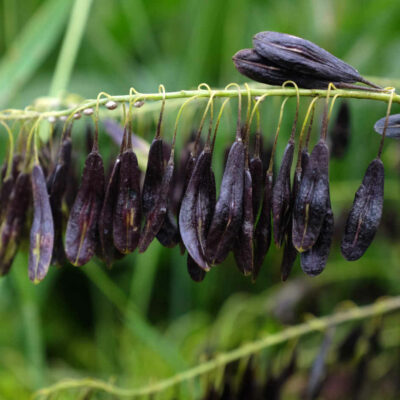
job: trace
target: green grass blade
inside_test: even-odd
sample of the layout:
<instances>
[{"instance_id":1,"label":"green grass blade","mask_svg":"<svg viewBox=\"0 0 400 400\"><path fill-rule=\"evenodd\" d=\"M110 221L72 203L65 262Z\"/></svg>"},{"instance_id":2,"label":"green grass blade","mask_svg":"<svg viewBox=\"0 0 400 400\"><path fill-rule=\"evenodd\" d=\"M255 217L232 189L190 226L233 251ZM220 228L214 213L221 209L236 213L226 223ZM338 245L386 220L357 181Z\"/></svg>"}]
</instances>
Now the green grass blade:
<instances>
[{"instance_id":1,"label":"green grass blade","mask_svg":"<svg viewBox=\"0 0 400 400\"><path fill-rule=\"evenodd\" d=\"M26 84L53 48L59 38L69 13L71 0L47 0L32 17L28 23L15 40L3 58L0 63L0 107L5 106L19 88Z\"/></svg>"}]
</instances>

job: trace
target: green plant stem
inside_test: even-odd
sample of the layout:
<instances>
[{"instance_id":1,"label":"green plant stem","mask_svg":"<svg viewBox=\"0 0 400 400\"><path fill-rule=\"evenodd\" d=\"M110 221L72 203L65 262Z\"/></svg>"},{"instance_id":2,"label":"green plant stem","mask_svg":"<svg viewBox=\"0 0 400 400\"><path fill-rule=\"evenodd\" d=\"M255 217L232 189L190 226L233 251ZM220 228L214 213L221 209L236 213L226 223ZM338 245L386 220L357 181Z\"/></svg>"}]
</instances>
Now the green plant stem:
<instances>
[{"instance_id":1,"label":"green plant stem","mask_svg":"<svg viewBox=\"0 0 400 400\"><path fill-rule=\"evenodd\" d=\"M42 389L35 394L35 398L42 396L46 397L60 391L65 390L84 388L89 388L106 392L115 396L128 397L150 395L159 392L217 369L223 367L229 363L249 356L259 352L271 346L279 344L315 332L325 331L329 328L337 326L348 322L357 321L386 314L400 309L400 296L384 299L367 306L353 308L345 311L341 311L329 316L313 319L301 324L291 327L285 329L281 332L269 335L253 342L247 343L232 351L219 354L215 358L200 364L195 367L164 380L149 385L144 387L133 389L124 389L108 383L92 379L74 380L70 380L58 383L50 387Z\"/></svg>"},{"instance_id":2,"label":"green plant stem","mask_svg":"<svg viewBox=\"0 0 400 400\"><path fill-rule=\"evenodd\" d=\"M61 50L58 58L49 93L50 96L60 96L67 88L76 58L76 57L87 22L91 5L93 0L75 0L73 8L71 12L66 34L65 34Z\"/></svg>"},{"instance_id":3,"label":"green plant stem","mask_svg":"<svg viewBox=\"0 0 400 400\"><path fill-rule=\"evenodd\" d=\"M5 120L19 120L34 119L40 117L45 118L52 117L71 116L87 108L96 108L97 100L91 99L85 100L79 105L67 109L55 111L48 111L20 110L11 109L0 112L0 119ZM212 95L223 98L231 97L229 98L237 97L239 92L244 96L248 94L247 89L235 90L216 89L211 91L198 89L196 90L184 90L165 93L165 99L183 99L196 96L200 98L208 98ZM330 91L330 97L337 95L343 98L348 98L372 100L388 102L391 96L390 92L386 92L354 90L345 90L339 89ZM163 94L159 93L136 93L132 95L120 95L105 97L101 98L97 103L102 106L110 100L120 103L125 103L131 101L135 102L138 99L145 101L150 100L154 101L163 99ZM263 95L285 97L292 97L297 95L295 88L271 87L264 88L251 88L250 91L251 96L261 96ZM306 89L300 89L298 94L302 97L313 97L317 96L324 98L328 95L328 90ZM395 94L392 102L400 104L400 95ZM54 99L50 98L48 100L49 104L54 103ZM41 107L44 105L44 99L42 99Z\"/></svg>"}]
</instances>

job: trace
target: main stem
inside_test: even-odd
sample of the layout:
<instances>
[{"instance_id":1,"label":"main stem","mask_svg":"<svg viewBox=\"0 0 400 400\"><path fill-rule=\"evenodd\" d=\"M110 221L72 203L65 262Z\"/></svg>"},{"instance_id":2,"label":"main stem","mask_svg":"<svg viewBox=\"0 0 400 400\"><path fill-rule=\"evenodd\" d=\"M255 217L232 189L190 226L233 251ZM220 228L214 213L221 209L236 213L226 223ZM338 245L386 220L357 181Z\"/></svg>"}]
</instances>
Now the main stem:
<instances>
[{"instance_id":1,"label":"main stem","mask_svg":"<svg viewBox=\"0 0 400 400\"><path fill-rule=\"evenodd\" d=\"M347 322L357 321L389 313L400 309L400 296L378 301L371 305L360 307L356 307L346 311L336 313L330 316L314 319L309 321L286 329L281 332L269 335L263 338L244 345L232 351L219 354L215 358L200 364L193 368L178 374L172 377L149 385L145 387L134 389L123 389L108 383L91 379L73 380L58 383L51 387L41 390L36 393L36 398L42 396L47 397L61 390L68 390L80 388L90 388L94 390L100 390L116 396L127 397L131 397L149 395L159 392L181 383L205 374L216 369L223 367L229 363L257 353L269 347L315 332L324 331L331 327L337 326Z\"/></svg>"},{"instance_id":2,"label":"main stem","mask_svg":"<svg viewBox=\"0 0 400 400\"><path fill-rule=\"evenodd\" d=\"M93 108L97 105L97 100L91 99L84 101L80 104L67 109L55 111L48 111L20 110L12 109L0 111L0 120L25 120L34 119L39 117L43 118L69 116L89 108ZM231 90L218 89L210 91L209 90L184 90L165 93L165 99L182 99L196 96L202 98L208 98L212 95L223 98L236 97L240 94L245 96L249 93L247 89L243 89L239 90L235 89ZM336 95L343 98L363 99L389 102L391 94L390 92L381 92L339 89L330 91L329 96L332 97ZM164 94L160 93L148 93L146 94L137 92L132 95L119 95L106 97L99 100L99 105L103 105L109 101L112 100L118 103L135 102L136 98L144 101L149 100L163 100ZM252 97L265 95L272 96L295 97L297 94L296 90L292 88L274 87L268 87L264 88L253 88L249 90ZM328 90L306 89L299 89L299 95L302 97L317 97L325 98L328 94ZM393 95L393 103L400 103L400 95ZM51 99L49 99L49 104L51 103Z\"/></svg>"}]
</instances>

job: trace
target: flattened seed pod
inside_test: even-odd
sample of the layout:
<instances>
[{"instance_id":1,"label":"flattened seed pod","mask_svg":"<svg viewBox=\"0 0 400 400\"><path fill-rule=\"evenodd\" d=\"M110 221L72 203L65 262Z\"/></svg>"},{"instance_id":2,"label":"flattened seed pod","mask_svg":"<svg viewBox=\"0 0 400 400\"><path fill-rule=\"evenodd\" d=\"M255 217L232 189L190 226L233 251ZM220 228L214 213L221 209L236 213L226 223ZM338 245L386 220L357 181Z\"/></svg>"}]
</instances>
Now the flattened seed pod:
<instances>
[{"instance_id":1,"label":"flattened seed pod","mask_svg":"<svg viewBox=\"0 0 400 400\"><path fill-rule=\"evenodd\" d=\"M42 169L39 165L34 165L31 176L33 200L33 208L34 214L30 234L30 245L28 271L30 280L36 283L40 282L47 274L51 261L53 252L54 236L54 232L53 217L47 190L46 181Z\"/></svg>"},{"instance_id":2,"label":"flattened seed pod","mask_svg":"<svg viewBox=\"0 0 400 400\"><path fill-rule=\"evenodd\" d=\"M70 213L67 225L65 241L65 250L67 258L73 265L80 266L87 263L93 256L95 252L97 242L98 226L98 222L103 202L105 181L103 162L100 154L96 151L92 151L87 157L82 175L82 181Z\"/></svg>"},{"instance_id":3,"label":"flattened seed pod","mask_svg":"<svg viewBox=\"0 0 400 400\"><path fill-rule=\"evenodd\" d=\"M259 219L257 223L254 235L255 242L254 245L254 257L253 280L257 278L259 271L270 246L271 240L271 217L272 205L273 183L273 172L267 172L265 180L264 194L262 207Z\"/></svg>"},{"instance_id":4,"label":"flattened seed pod","mask_svg":"<svg viewBox=\"0 0 400 400\"><path fill-rule=\"evenodd\" d=\"M116 203L113 219L113 238L115 247L123 254L127 254L135 250L138 244L140 236L141 214L140 176L137 158L134 152L130 148L122 152Z\"/></svg>"},{"instance_id":5,"label":"flattened seed pod","mask_svg":"<svg viewBox=\"0 0 400 400\"><path fill-rule=\"evenodd\" d=\"M5 218L0 227L0 276L7 274L12 264L19 245L22 229L24 225L30 198L30 175L21 171L18 177L13 188L7 208Z\"/></svg>"},{"instance_id":6,"label":"flattened seed pod","mask_svg":"<svg viewBox=\"0 0 400 400\"><path fill-rule=\"evenodd\" d=\"M331 140L331 157L340 159L343 158L347 150L349 144L350 130L350 110L347 102L342 102L340 107L334 124L329 136Z\"/></svg>"},{"instance_id":7,"label":"flattened seed pod","mask_svg":"<svg viewBox=\"0 0 400 400\"><path fill-rule=\"evenodd\" d=\"M278 65L302 74L309 75L325 81L354 83L352 82L362 82L374 87L376 86L365 80L356 69L315 44L302 38L280 32L264 31L256 34L253 38L253 44L256 52L261 56Z\"/></svg>"},{"instance_id":8,"label":"flattened seed pod","mask_svg":"<svg viewBox=\"0 0 400 400\"><path fill-rule=\"evenodd\" d=\"M309 250L317 240L327 211L327 207L329 196L329 177L328 179L329 170L328 166L329 162L329 150L325 141L321 139L314 148L310 156L309 161L305 168L298 193L295 199L293 213L293 244L300 253Z\"/></svg>"},{"instance_id":9,"label":"flattened seed pod","mask_svg":"<svg viewBox=\"0 0 400 400\"><path fill-rule=\"evenodd\" d=\"M175 247L179 242L180 244L181 239L177 223L173 214L171 210L168 208L162 225L156 236L157 239L164 247L171 248Z\"/></svg>"},{"instance_id":10,"label":"flattened seed pod","mask_svg":"<svg viewBox=\"0 0 400 400\"><path fill-rule=\"evenodd\" d=\"M164 156L162 160L162 164L155 162L153 166L150 167L151 160L149 155L148 163L145 180L143 188L143 211L146 217L144 228L139 243L139 251L144 252L157 234L163 225L168 208L168 198L170 191L170 186L174 171L174 167L173 152L170 152L169 160L166 168L164 168ZM161 168L158 170L154 170L156 165Z\"/></svg>"},{"instance_id":11,"label":"flattened seed pod","mask_svg":"<svg viewBox=\"0 0 400 400\"><path fill-rule=\"evenodd\" d=\"M313 276L319 275L325 268L329 255L334 229L334 219L332 210L329 204L324 220L319 237L313 247L309 250L300 254L300 261L302 270L308 275Z\"/></svg>"},{"instance_id":12,"label":"flattened seed pod","mask_svg":"<svg viewBox=\"0 0 400 400\"><path fill-rule=\"evenodd\" d=\"M243 199L245 148L242 140L236 140L230 150L226 166L221 183L220 194L215 209L207 239L206 246L206 254L207 258L211 264L220 264L227 256L232 247L235 237L239 230L242 219L243 209Z\"/></svg>"},{"instance_id":13,"label":"flattened seed pod","mask_svg":"<svg viewBox=\"0 0 400 400\"><path fill-rule=\"evenodd\" d=\"M298 253L292 243L292 231L291 226L288 226L288 231L286 236L283 254L280 270L281 270L281 277L282 281L286 281L289 276Z\"/></svg>"},{"instance_id":14,"label":"flattened seed pod","mask_svg":"<svg viewBox=\"0 0 400 400\"><path fill-rule=\"evenodd\" d=\"M114 245L113 236L113 221L114 211L116 203L120 170L120 156L118 156L113 164L113 167L108 182L98 224L100 241L102 249L102 253L105 263L110 267L115 259L121 258L122 254L118 251Z\"/></svg>"},{"instance_id":15,"label":"flattened seed pod","mask_svg":"<svg viewBox=\"0 0 400 400\"><path fill-rule=\"evenodd\" d=\"M243 207L243 216L242 223L237 236L233 250L234 256L239 270L246 276L252 274L254 266L253 241L254 231L253 203L252 200L252 179L250 171L248 167L246 167L244 173Z\"/></svg>"},{"instance_id":16,"label":"flattened seed pod","mask_svg":"<svg viewBox=\"0 0 400 400\"><path fill-rule=\"evenodd\" d=\"M62 205L63 197L66 191L68 176L71 160L71 156L72 146L70 137L66 136L61 145L59 157L58 161L48 181L47 185L49 193L49 199L53 217L54 229L54 243L52 261L53 265L57 263L61 265L64 263L65 255L62 237L63 225L63 220Z\"/></svg>"},{"instance_id":17,"label":"flattened seed pod","mask_svg":"<svg viewBox=\"0 0 400 400\"><path fill-rule=\"evenodd\" d=\"M272 206L274 242L279 248L283 241L285 232L289 221L288 220L290 212L291 200L291 194L290 173L293 160L294 146L294 142L291 138L285 149L280 169L273 189Z\"/></svg>"},{"instance_id":18,"label":"flattened seed pod","mask_svg":"<svg viewBox=\"0 0 400 400\"><path fill-rule=\"evenodd\" d=\"M291 71L283 66L278 65L270 60L263 57L252 49L244 49L237 52L233 57L233 61L237 70L243 75L256 81L272 85L280 85L289 80L295 81L299 88L318 88L322 89L328 87L330 81L319 79L313 76L302 74L295 71Z\"/></svg>"},{"instance_id":19,"label":"flattened seed pod","mask_svg":"<svg viewBox=\"0 0 400 400\"><path fill-rule=\"evenodd\" d=\"M385 135L386 137L395 138L397 139L400 138L400 114L394 114L389 116L387 129ZM376 122L374 126L374 131L381 135L383 134L386 117L383 117Z\"/></svg>"},{"instance_id":20,"label":"flattened seed pod","mask_svg":"<svg viewBox=\"0 0 400 400\"><path fill-rule=\"evenodd\" d=\"M384 167L382 161L376 157L369 165L364 176L362 183L356 193L351 210L346 221L345 230L341 245L341 250L343 255L347 260L352 261L359 259L365 252L372 242L378 228L382 214L384 190Z\"/></svg>"},{"instance_id":21,"label":"flattened seed pod","mask_svg":"<svg viewBox=\"0 0 400 400\"><path fill-rule=\"evenodd\" d=\"M187 269L190 276L192 280L196 282L200 282L203 281L206 275L206 271L197 264L190 255L189 253L187 256Z\"/></svg>"},{"instance_id":22,"label":"flattened seed pod","mask_svg":"<svg viewBox=\"0 0 400 400\"><path fill-rule=\"evenodd\" d=\"M188 252L198 266L206 271L211 269L205 254L206 248L206 239L215 204L215 186L212 188L213 182L211 168L211 161L212 157L210 149L207 147L198 157L191 177L182 201L179 216L179 227L182 240Z\"/></svg>"},{"instance_id":23,"label":"flattened seed pod","mask_svg":"<svg viewBox=\"0 0 400 400\"><path fill-rule=\"evenodd\" d=\"M250 159L249 166L251 176L252 184L252 205L254 220L255 221L258 215L262 197L263 181L263 165L262 161L259 156L255 156Z\"/></svg>"}]
</instances>

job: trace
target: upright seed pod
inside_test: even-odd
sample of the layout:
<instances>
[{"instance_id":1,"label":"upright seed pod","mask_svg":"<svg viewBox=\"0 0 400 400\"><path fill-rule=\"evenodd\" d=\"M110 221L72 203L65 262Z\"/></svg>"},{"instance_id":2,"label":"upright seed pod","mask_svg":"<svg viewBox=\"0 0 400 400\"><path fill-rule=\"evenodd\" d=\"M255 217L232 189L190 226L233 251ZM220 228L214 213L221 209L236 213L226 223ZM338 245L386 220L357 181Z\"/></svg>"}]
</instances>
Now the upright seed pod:
<instances>
[{"instance_id":1,"label":"upright seed pod","mask_svg":"<svg viewBox=\"0 0 400 400\"><path fill-rule=\"evenodd\" d=\"M368 81L361 76L356 69L315 44L302 38L280 32L264 31L256 34L253 38L253 42L255 50L259 55L272 62L284 68L291 70L296 73L308 75L314 79L318 79L330 82L341 82L348 83L361 82L375 88L380 88L380 87Z\"/></svg>"},{"instance_id":2,"label":"upright seed pod","mask_svg":"<svg viewBox=\"0 0 400 400\"><path fill-rule=\"evenodd\" d=\"M54 236L54 228L52 211L47 190L46 182L41 166L36 163L33 168L31 179L32 183L33 205L34 214L30 234L30 241L29 262L28 267L30 280L36 283L40 282L47 274L51 261L53 252Z\"/></svg>"},{"instance_id":3,"label":"upright seed pod","mask_svg":"<svg viewBox=\"0 0 400 400\"><path fill-rule=\"evenodd\" d=\"M331 130L329 135L331 143L331 157L339 159L343 158L348 148L349 143L350 131L350 110L349 106L347 102L343 101L340 107L334 124Z\"/></svg>"},{"instance_id":4,"label":"upright seed pod","mask_svg":"<svg viewBox=\"0 0 400 400\"><path fill-rule=\"evenodd\" d=\"M120 165L119 178L117 190L117 196L113 219L113 238L114 244L120 253L125 254L133 252L136 248L138 244L140 236L141 214L140 176L137 158L132 148L130 122L126 128L127 141L125 139L126 147L120 157L121 160Z\"/></svg>"},{"instance_id":5,"label":"upright seed pod","mask_svg":"<svg viewBox=\"0 0 400 400\"><path fill-rule=\"evenodd\" d=\"M65 241L65 251L68 259L74 266L81 266L87 263L93 256L96 249L98 234L98 224L104 197L105 179L103 161L101 156L98 151L98 130L96 125L93 148L86 159L82 175L82 181L80 186L70 213L67 225Z\"/></svg>"},{"instance_id":6,"label":"upright seed pod","mask_svg":"<svg viewBox=\"0 0 400 400\"><path fill-rule=\"evenodd\" d=\"M66 258L65 255L62 237L63 227L63 219L62 204L64 195L66 191L70 165L71 163L71 153L72 149L71 136L71 126L68 126L62 138L57 162L47 182L47 184L49 195L49 199L53 217L54 231L54 243L52 259L52 264L64 264Z\"/></svg>"},{"instance_id":7,"label":"upright seed pod","mask_svg":"<svg viewBox=\"0 0 400 400\"><path fill-rule=\"evenodd\" d=\"M238 120L236 132L236 139L231 148L228 157L221 184L219 197L215 207L215 210L207 237L206 248L206 256L208 261L212 264L219 264L226 258L233 245L234 240L240 229L243 212L243 197L244 179L245 157L245 146L242 139L240 118L241 110L241 99L239 96L239 101Z\"/></svg>"},{"instance_id":8,"label":"upright seed pod","mask_svg":"<svg viewBox=\"0 0 400 400\"><path fill-rule=\"evenodd\" d=\"M144 228L142 232L139 244L139 251L144 252L154 238L158 234L164 223L168 208L168 197L170 193L170 187L174 171L174 156L175 134L172 147L169 152L167 165L164 164L164 148L163 141L161 137L161 126L165 102L165 98L163 101L155 138L150 147L146 172L143 188L142 199L142 205L145 218Z\"/></svg>"},{"instance_id":9,"label":"upright seed pod","mask_svg":"<svg viewBox=\"0 0 400 400\"><path fill-rule=\"evenodd\" d=\"M294 203L293 214L293 244L300 253L309 250L314 245L318 238L322 227L329 202L329 150L326 141L326 136L328 121L328 103L326 103L320 140L315 146L311 154L303 172L300 187Z\"/></svg>"}]
</instances>

